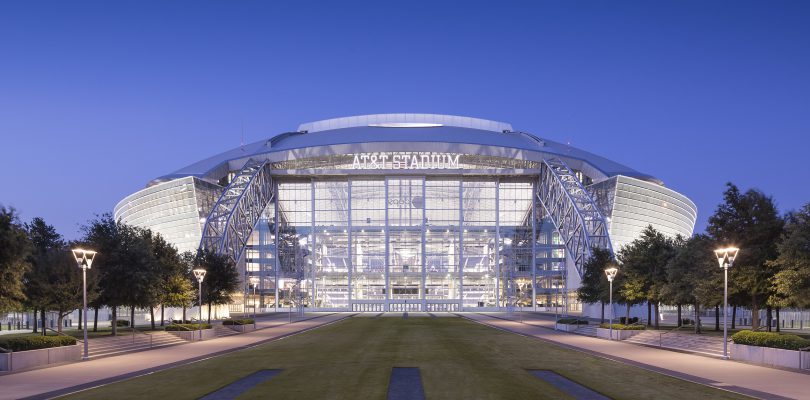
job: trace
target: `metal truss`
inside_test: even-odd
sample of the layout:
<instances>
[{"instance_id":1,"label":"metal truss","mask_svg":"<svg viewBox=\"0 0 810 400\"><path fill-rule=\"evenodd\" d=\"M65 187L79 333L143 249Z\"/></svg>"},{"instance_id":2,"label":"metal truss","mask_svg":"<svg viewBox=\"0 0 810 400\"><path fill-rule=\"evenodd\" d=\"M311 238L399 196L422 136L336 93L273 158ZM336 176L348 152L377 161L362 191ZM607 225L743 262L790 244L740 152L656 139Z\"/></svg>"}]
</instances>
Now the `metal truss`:
<instances>
[{"instance_id":1,"label":"metal truss","mask_svg":"<svg viewBox=\"0 0 810 400\"><path fill-rule=\"evenodd\" d=\"M214 206L204 225L200 248L205 248L220 254L228 254L236 263L241 258L248 240L264 209L275 197L273 181L270 175L270 163L266 161L257 161L250 159L234 177Z\"/></svg>"},{"instance_id":2,"label":"metal truss","mask_svg":"<svg viewBox=\"0 0 810 400\"><path fill-rule=\"evenodd\" d=\"M583 266L590 256L593 248L604 248L613 251L605 219L597 206L572 170L560 158L545 159L542 165L537 193L538 198L563 240L568 253L574 261L577 270L581 278L583 272Z\"/></svg>"}]
</instances>

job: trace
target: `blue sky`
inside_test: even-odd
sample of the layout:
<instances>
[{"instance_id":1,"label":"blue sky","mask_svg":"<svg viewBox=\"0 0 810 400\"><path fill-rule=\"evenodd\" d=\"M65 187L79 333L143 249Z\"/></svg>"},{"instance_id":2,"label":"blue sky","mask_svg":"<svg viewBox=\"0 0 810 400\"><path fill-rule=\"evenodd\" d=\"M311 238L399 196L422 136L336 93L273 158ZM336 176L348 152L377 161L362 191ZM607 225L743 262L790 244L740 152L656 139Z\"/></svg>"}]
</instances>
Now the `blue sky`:
<instances>
[{"instance_id":1,"label":"blue sky","mask_svg":"<svg viewBox=\"0 0 810 400\"><path fill-rule=\"evenodd\" d=\"M517 129L586 149L660 178L698 203L700 232L721 198L724 182L731 181L745 189L755 187L774 197L783 212L810 202L810 156L810 1L554 1L442 2L428 1L322 2L180 2L0 2L0 204L17 208L25 221L39 215L71 239L79 236L78 226L96 213L110 212L119 199L141 188L151 179L240 144L242 124L246 143L296 128L300 122L358 114L404 112L458 114L510 122Z\"/></svg>"}]
</instances>

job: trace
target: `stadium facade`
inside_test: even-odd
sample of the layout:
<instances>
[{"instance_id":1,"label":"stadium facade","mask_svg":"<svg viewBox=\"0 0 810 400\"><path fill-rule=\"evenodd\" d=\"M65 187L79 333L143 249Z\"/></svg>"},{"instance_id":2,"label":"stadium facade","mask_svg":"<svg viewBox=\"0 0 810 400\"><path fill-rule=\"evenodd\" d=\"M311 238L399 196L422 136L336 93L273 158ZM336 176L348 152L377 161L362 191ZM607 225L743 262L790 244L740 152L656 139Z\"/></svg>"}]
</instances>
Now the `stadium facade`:
<instances>
[{"instance_id":1,"label":"stadium facade","mask_svg":"<svg viewBox=\"0 0 810 400\"><path fill-rule=\"evenodd\" d=\"M565 305L571 313L582 310L573 293L579 284L582 266L594 247L618 250L650 225L668 235L692 235L697 211L693 201L665 186L661 180L592 153L525 132L513 130L510 124L468 117L427 114L379 114L332 119L302 124L298 129L216 155L149 182L147 187L119 201L113 213L118 220L157 231L182 251L205 247L237 259L248 296L235 296L234 312L254 304L264 311L278 310L295 302L313 310L356 311L457 311L502 310L514 307L541 310Z\"/></svg>"}]
</instances>

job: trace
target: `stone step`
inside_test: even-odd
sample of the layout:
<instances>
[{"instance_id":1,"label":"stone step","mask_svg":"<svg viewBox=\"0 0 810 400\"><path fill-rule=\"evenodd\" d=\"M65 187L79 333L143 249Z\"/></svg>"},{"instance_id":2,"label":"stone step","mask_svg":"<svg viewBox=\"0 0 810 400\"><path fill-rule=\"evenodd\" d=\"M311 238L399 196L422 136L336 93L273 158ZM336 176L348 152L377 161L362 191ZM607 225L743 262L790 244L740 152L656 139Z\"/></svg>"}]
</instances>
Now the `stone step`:
<instances>
[{"instance_id":1,"label":"stone step","mask_svg":"<svg viewBox=\"0 0 810 400\"><path fill-rule=\"evenodd\" d=\"M154 332L147 334L138 334L134 338L130 335L105 338L90 339L88 352L90 357L96 358L133 352L148 350L153 348L169 346L187 343L186 341L176 336L166 332Z\"/></svg>"}]
</instances>

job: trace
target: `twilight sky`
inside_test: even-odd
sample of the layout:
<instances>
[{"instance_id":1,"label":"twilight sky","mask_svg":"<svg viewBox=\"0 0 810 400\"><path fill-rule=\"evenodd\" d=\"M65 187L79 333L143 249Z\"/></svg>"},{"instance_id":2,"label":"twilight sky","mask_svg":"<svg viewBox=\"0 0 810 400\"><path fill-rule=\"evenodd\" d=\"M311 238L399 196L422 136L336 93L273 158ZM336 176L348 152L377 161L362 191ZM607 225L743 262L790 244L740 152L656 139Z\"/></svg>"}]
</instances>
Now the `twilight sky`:
<instances>
[{"instance_id":1,"label":"twilight sky","mask_svg":"<svg viewBox=\"0 0 810 400\"><path fill-rule=\"evenodd\" d=\"M700 211L696 232L702 232L728 181L773 195L781 211L797 208L810 201L810 1L492 1L253 2L249 1L95 2L0 2L0 204L17 208L25 221L39 215L70 239L79 237L79 226L95 214L110 211L121 198L143 187L149 180L238 145L242 124L246 143L296 128L302 122L357 114L411 112L465 115L508 122L518 129L585 149L661 178L670 187L695 200Z\"/></svg>"}]
</instances>

